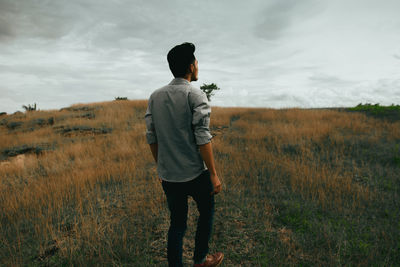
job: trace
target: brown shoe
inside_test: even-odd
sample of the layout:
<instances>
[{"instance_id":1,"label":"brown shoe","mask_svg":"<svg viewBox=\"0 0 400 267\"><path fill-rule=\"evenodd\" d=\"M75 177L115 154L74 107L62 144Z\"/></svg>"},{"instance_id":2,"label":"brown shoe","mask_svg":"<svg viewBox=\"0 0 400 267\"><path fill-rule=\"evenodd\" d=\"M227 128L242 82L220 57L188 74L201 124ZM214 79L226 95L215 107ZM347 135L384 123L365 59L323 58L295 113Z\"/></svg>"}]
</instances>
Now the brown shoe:
<instances>
[{"instance_id":1,"label":"brown shoe","mask_svg":"<svg viewBox=\"0 0 400 267\"><path fill-rule=\"evenodd\" d=\"M213 255L207 255L205 262L201 264L194 264L194 267L215 267L220 265L224 257L224 254L220 252L217 253Z\"/></svg>"}]
</instances>

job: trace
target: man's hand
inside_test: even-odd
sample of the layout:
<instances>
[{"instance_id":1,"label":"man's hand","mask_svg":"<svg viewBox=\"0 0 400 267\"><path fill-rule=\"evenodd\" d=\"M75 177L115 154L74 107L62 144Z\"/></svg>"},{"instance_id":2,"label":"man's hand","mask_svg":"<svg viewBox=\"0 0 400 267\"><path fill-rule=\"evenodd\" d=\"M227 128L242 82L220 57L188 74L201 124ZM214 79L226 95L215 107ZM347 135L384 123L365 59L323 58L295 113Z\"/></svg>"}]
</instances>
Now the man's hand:
<instances>
[{"instance_id":1,"label":"man's hand","mask_svg":"<svg viewBox=\"0 0 400 267\"><path fill-rule=\"evenodd\" d=\"M211 174L210 177L213 187L213 192L212 190L211 195L214 195L219 193L222 189L222 185L219 179L218 175L214 174Z\"/></svg>"}]
</instances>

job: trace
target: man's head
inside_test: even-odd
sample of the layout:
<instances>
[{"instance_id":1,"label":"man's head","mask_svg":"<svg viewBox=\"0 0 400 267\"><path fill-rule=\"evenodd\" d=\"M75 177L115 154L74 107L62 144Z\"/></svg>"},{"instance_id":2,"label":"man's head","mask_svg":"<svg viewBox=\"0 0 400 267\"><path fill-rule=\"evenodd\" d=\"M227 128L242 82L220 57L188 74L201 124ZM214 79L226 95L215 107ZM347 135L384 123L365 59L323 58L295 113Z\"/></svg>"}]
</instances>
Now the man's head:
<instances>
[{"instance_id":1,"label":"man's head","mask_svg":"<svg viewBox=\"0 0 400 267\"><path fill-rule=\"evenodd\" d=\"M178 45L171 49L168 54L167 57L170 69L173 74L175 78L185 78L191 81L198 81L198 64L196 59L194 55L195 49L194 44L190 43L184 43L179 45Z\"/></svg>"}]
</instances>

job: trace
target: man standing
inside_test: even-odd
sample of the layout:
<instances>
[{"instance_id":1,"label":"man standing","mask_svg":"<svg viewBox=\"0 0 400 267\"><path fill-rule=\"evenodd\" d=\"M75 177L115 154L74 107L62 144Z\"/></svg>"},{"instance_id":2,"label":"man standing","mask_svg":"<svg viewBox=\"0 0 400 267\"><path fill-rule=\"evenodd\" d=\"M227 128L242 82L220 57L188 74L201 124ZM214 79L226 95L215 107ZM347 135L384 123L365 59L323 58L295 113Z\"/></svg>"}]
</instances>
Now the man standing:
<instances>
[{"instance_id":1,"label":"man standing","mask_svg":"<svg viewBox=\"0 0 400 267\"><path fill-rule=\"evenodd\" d=\"M190 82L198 80L198 63L194 55L195 47L192 43L184 43L173 48L169 51L167 58L170 69L175 78L167 85L153 92L149 98L147 111L145 115L146 127L146 137L153 156L157 164L157 171L166 196L170 213L170 227L168 233L168 260L169 266L182 266L182 244L187 224L188 200L189 195L195 200L199 214L195 239L194 266L217 266L222 262L223 256L221 252L211 255L207 255L209 249L208 245L211 235L214 211L214 195L219 193L222 188L221 183L217 174L214 161L211 142L212 137L209 131L209 126L211 109L208 102L206 94L202 91L192 86Z\"/></svg>"}]
</instances>

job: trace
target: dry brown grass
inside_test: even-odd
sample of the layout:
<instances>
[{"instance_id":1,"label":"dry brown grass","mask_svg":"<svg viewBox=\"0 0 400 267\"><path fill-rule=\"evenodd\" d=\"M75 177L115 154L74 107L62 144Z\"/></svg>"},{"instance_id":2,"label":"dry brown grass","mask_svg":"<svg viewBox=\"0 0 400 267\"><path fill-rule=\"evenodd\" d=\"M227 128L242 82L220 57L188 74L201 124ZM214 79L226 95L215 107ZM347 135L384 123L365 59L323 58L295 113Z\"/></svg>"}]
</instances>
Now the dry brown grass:
<instances>
[{"instance_id":1,"label":"dry brown grass","mask_svg":"<svg viewBox=\"0 0 400 267\"><path fill-rule=\"evenodd\" d=\"M217 208L212 249L222 249L226 255L225 266L324 265L359 264L363 261L374 264L394 264L399 257L389 248L395 245L400 230L387 224L396 222L399 212L392 206L399 202L399 167L393 157L400 156L400 122L391 122L370 118L362 114L325 110L229 108L213 107L211 125L217 169L224 184L224 191L217 198ZM0 265L102 265L157 266L165 264L168 217L164 195L156 177L156 170L145 137L144 115L147 101L114 101L100 103L74 105L67 110L31 112L3 117L0 127L0 152L24 145L33 147L46 144L46 150L13 157L4 156L0 166ZM189 264L192 250L196 211L191 201L188 233L185 242L185 262ZM67 127L78 129L65 133L59 130ZM22 122L20 126L10 128L11 122ZM51 123L38 124L38 119L48 122L52 118ZM381 221L382 210L387 213ZM112 132L100 132L110 128Z\"/></svg>"}]
</instances>

